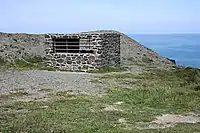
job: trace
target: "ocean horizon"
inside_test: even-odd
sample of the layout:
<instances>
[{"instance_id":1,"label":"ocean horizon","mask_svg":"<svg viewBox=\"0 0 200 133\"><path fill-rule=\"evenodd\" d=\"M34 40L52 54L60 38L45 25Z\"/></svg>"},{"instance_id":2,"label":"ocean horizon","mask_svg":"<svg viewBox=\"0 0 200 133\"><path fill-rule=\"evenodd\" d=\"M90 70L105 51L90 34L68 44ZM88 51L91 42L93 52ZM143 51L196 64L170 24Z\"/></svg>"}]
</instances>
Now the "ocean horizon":
<instances>
[{"instance_id":1,"label":"ocean horizon","mask_svg":"<svg viewBox=\"0 0 200 133\"><path fill-rule=\"evenodd\" d=\"M172 59L176 60L177 65L179 65L191 67L200 68L200 34L187 34L183 33L185 34L129 34L130 37L137 41L141 44L153 50L159 54L159 55Z\"/></svg>"}]
</instances>

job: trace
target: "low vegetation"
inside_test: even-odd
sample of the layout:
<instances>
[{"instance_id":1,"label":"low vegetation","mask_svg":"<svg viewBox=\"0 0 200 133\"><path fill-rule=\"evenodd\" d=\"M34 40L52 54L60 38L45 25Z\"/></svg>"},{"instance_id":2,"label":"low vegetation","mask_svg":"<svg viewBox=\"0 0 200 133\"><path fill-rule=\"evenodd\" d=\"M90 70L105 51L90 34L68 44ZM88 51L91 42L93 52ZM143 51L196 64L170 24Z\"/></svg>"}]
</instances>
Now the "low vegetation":
<instances>
[{"instance_id":1,"label":"low vegetation","mask_svg":"<svg viewBox=\"0 0 200 133\"><path fill-rule=\"evenodd\" d=\"M29 93L25 91L20 90L20 91L11 92L7 94L0 94L0 105L3 103L7 102L11 100L13 100L18 97L27 96L29 95Z\"/></svg>"},{"instance_id":2,"label":"low vegetation","mask_svg":"<svg viewBox=\"0 0 200 133\"><path fill-rule=\"evenodd\" d=\"M117 74L115 73L106 75L98 78L98 82L104 84L103 80L118 79L137 79L137 81L132 89L123 88L114 86L108 89L107 95L100 97L85 95L72 95L68 92L56 92L51 95L54 100L43 102L18 102L7 105L2 105L0 113L0 132L4 133L9 132L41 132L39 133L48 132L66 132L81 133L85 132L90 133L96 132L103 133L128 133L137 132L146 133L167 132L165 133L174 132L186 133L191 132L200 132L200 123L192 124L178 124L174 127L159 129L142 129L141 123L150 122L154 120L156 116L159 116L165 114L183 114L191 112L198 114L200 113L200 92L199 88L200 84L200 70L191 68L178 68L173 71L166 71L156 70L146 73L136 75L129 73ZM23 113L15 112L7 112L8 108L14 110L28 110Z\"/></svg>"},{"instance_id":3,"label":"low vegetation","mask_svg":"<svg viewBox=\"0 0 200 133\"><path fill-rule=\"evenodd\" d=\"M23 57L19 59L14 60L14 61L12 65L19 69L31 69L38 68L38 69L42 68L44 64L43 65L44 58L43 58L39 56L25 56L27 57Z\"/></svg>"},{"instance_id":4,"label":"low vegetation","mask_svg":"<svg viewBox=\"0 0 200 133\"><path fill-rule=\"evenodd\" d=\"M23 56L25 57L15 59L11 62L5 62L2 57L1 59L0 57L0 60L1 70L14 69L22 70L33 69L41 70L56 71L56 70L57 69L53 68L46 67L45 62L46 59L40 56Z\"/></svg>"},{"instance_id":5,"label":"low vegetation","mask_svg":"<svg viewBox=\"0 0 200 133\"><path fill-rule=\"evenodd\" d=\"M102 67L97 70L93 70L89 71L91 73L103 73L116 72L122 72L127 70L127 68L121 67Z\"/></svg>"},{"instance_id":6,"label":"low vegetation","mask_svg":"<svg viewBox=\"0 0 200 133\"><path fill-rule=\"evenodd\" d=\"M23 96L26 95L24 96L29 95L28 92L24 91L17 91L15 92L11 92L10 91L9 96L13 97L11 96Z\"/></svg>"},{"instance_id":7,"label":"low vegetation","mask_svg":"<svg viewBox=\"0 0 200 133\"><path fill-rule=\"evenodd\" d=\"M145 56L145 57L142 58L142 62L147 63L148 64L153 62L153 60Z\"/></svg>"},{"instance_id":8,"label":"low vegetation","mask_svg":"<svg viewBox=\"0 0 200 133\"><path fill-rule=\"evenodd\" d=\"M1 68L4 70L8 70L6 69L12 68L20 70L32 69L43 70L52 71L56 71L56 69L51 67L47 67L45 61L46 59L40 56L24 56L24 57L16 59L12 62L9 63L7 62L2 58L0 58L0 65L4 66ZM120 67L103 67L97 70L92 70L88 72L91 73L103 73L116 72L120 72L128 70L126 69L128 68ZM69 72L72 70L59 70L62 71L69 71ZM75 72L79 72L81 71L77 71Z\"/></svg>"},{"instance_id":9,"label":"low vegetation","mask_svg":"<svg viewBox=\"0 0 200 133\"><path fill-rule=\"evenodd\" d=\"M53 90L54 89L46 88L42 88L37 91L44 92L52 92Z\"/></svg>"},{"instance_id":10,"label":"low vegetation","mask_svg":"<svg viewBox=\"0 0 200 133\"><path fill-rule=\"evenodd\" d=\"M2 66L6 64L6 62L4 58L2 57L0 57L0 66Z\"/></svg>"}]
</instances>

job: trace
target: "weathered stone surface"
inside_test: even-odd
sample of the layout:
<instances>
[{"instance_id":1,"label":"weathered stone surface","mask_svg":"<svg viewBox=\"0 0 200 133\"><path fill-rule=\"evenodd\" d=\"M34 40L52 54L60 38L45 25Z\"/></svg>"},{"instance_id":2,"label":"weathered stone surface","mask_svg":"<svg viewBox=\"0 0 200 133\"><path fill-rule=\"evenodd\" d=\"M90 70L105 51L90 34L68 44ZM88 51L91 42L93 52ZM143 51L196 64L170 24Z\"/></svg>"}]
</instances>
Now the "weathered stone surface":
<instances>
[{"instance_id":1,"label":"weathered stone surface","mask_svg":"<svg viewBox=\"0 0 200 133\"><path fill-rule=\"evenodd\" d=\"M173 59L167 58L168 60L175 64L176 64L176 61Z\"/></svg>"},{"instance_id":2,"label":"weathered stone surface","mask_svg":"<svg viewBox=\"0 0 200 133\"><path fill-rule=\"evenodd\" d=\"M52 58L56 58L56 62L49 62L48 65L50 66L54 66L59 69L66 69L84 71L92 70L105 66L116 66L120 64L120 35L115 33L107 34L100 34L97 33L93 34L75 34L61 35L63 34L57 35L48 35L47 42L52 42L54 37L55 38L79 38L80 40L80 50L84 50L86 49L95 51L92 53L57 53L49 52L49 49L53 49L53 43L47 47L46 54L47 54L46 58L50 60L52 60ZM64 62L66 65L65 67L63 64Z\"/></svg>"},{"instance_id":3,"label":"weathered stone surface","mask_svg":"<svg viewBox=\"0 0 200 133\"><path fill-rule=\"evenodd\" d=\"M15 58L19 58L26 55L27 56L33 56L38 55L44 57L46 56L46 54L45 50L47 49L47 45L45 43L45 35L26 34L18 34L20 33L14 34L4 33L0 33L0 57L4 58L7 60L12 60Z\"/></svg>"},{"instance_id":4,"label":"weathered stone surface","mask_svg":"<svg viewBox=\"0 0 200 133\"><path fill-rule=\"evenodd\" d=\"M62 59L58 59L57 62L59 63L63 63L64 61L64 59L60 58Z\"/></svg>"},{"instance_id":5,"label":"weathered stone surface","mask_svg":"<svg viewBox=\"0 0 200 133\"><path fill-rule=\"evenodd\" d=\"M71 60L67 60L67 64L72 64L72 61Z\"/></svg>"}]
</instances>

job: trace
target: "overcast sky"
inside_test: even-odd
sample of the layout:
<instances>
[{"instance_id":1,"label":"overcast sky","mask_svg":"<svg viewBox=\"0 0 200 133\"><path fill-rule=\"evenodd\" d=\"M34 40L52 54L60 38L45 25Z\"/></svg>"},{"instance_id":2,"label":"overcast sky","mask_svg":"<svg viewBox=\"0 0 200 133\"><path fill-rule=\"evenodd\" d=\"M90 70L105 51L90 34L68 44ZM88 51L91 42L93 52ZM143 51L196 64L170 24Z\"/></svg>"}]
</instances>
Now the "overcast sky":
<instances>
[{"instance_id":1,"label":"overcast sky","mask_svg":"<svg viewBox=\"0 0 200 133\"><path fill-rule=\"evenodd\" d=\"M0 31L5 32L16 32L39 33L68 33L100 29L112 29L121 31L129 34L140 33L184 33L191 32L195 33L200 32L200 0L0 0L1 19L0 20Z\"/></svg>"}]
</instances>

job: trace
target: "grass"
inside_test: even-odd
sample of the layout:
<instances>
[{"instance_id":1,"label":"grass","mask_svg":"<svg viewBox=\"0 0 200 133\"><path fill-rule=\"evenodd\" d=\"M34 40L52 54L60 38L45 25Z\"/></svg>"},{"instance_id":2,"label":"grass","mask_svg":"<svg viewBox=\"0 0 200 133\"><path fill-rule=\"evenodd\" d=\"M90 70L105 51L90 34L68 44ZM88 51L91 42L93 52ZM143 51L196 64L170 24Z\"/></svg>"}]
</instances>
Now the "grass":
<instances>
[{"instance_id":1,"label":"grass","mask_svg":"<svg viewBox=\"0 0 200 133\"><path fill-rule=\"evenodd\" d=\"M1 94L0 97L0 101L4 99L6 100L7 99L11 99L9 98L16 97L25 96L29 95L29 93L24 91L18 91L14 92L10 92L7 94Z\"/></svg>"},{"instance_id":2,"label":"grass","mask_svg":"<svg viewBox=\"0 0 200 133\"><path fill-rule=\"evenodd\" d=\"M46 59L40 56L24 56L24 57L16 59L12 62L6 62L0 58L0 64L4 64L4 66L0 69L2 70L6 70L12 68L20 70L35 69L40 70L55 71L57 70L55 68L47 67L45 63Z\"/></svg>"},{"instance_id":3,"label":"grass","mask_svg":"<svg viewBox=\"0 0 200 133\"><path fill-rule=\"evenodd\" d=\"M0 103L4 101L6 101L12 98L8 95L6 94L1 94L0 97Z\"/></svg>"},{"instance_id":4,"label":"grass","mask_svg":"<svg viewBox=\"0 0 200 133\"><path fill-rule=\"evenodd\" d=\"M43 67L39 69L41 70L54 71L56 71L56 69L51 67Z\"/></svg>"},{"instance_id":5,"label":"grass","mask_svg":"<svg viewBox=\"0 0 200 133\"><path fill-rule=\"evenodd\" d=\"M38 56L25 56L27 57L23 57L20 59L15 59L14 64L13 64L16 68L21 69L32 69L36 68L38 69L42 68L44 64L43 65L44 59L42 57Z\"/></svg>"},{"instance_id":6,"label":"grass","mask_svg":"<svg viewBox=\"0 0 200 133\"><path fill-rule=\"evenodd\" d=\"M9 96L13 97L18 96L25 96L29 95L29 93L24 91L18 91L14 92L10 92L9 95Z\"/></svg>"},{"instance_id":7,"label":"grass","mask_svg":"<svg viewBox=\"0 0 200 133\"><path fill-rule=\"evenodd\" d=\"M0 70L3 70L5 67L7 63L7 62L4 58L0 56Z\"/></svg>"},{"instance_id":8,"label":"grass","mask_svg":"<svg viewBox=\"0 0 200 133\"><path fill-rule=\"evenodd\" d=\"M2 57L0 57L0 66L2 66L6 64L6 62L4 58Z\"/></svg>"},{"instance_id":9,"label":"grass","mask_svg":"<svg viewBox=\"0 0 200 133\"><path fill-rule=\"evenodd\" d=\"M38 90L41 92L52 92L53 90L54 89L46 88L42 88Z\"/></svg>"},{"instance_id":10,"label":"grass","mask_svg":"<svg viewBox=\"0 0 200 133\"><path fill-rule=\"evenodd\" d=\"M6 107L8 108L15 109L22 108L30 111L27 113L4 113L4 115L0 114L0 132L4 133L8 132L12 133L23 132L38 132L42 133L51 132L61 132L84 133L91 133L95 132L100 133L130 133L134 132L147 133L154 133L167 132L165 133L176 132L184 133L193 132L200 132L200 124L179 124L173 128L159 129L150 129L140 130L136 128L139 122L150 122L156 118L154 117L164 114L179 114L191 112L199 114L200 112L200 104L199 77L200 79L199 69L184 68L186 69L178 69L172 72L159 70L141 74L135 75L129 73L121 74L110 74L103 77L98 77L109 80L110 78L117 79L124 79L129 78L138 79L138 82L133 89L123 89L119 87L114 87L109 89L106 96L98 97L86 95L70 95L67 91L58 92L51 95L56 99L50 102L17 102ZM120 101L124 102L120 105L114 105L118 108L123 109L123 111L105 111L104 108ZM121 123L117 120L123 118L127 121L125 123ZM48 108L41 108L44 106ZM2 108L6 108L3 105Z\"/></svg>"},{"instance_id":11,"label":"grass","mask_svg":"<svg viewBox=\"0 0 200 133\"><path fill-rule=\"evenodd\" d=\"M23 59L30 63L39 63L43 62L45 58L43 58L40 56L26 56L24 57L23 58Z\"/></svg>"},{"instance_id":12,"label":"grass","mask_svg":"<svg viewBox=\"0 0 200 133\"><path fill-rule=\"evenodd\" d=\"M127 68L121 67L102 67L96 70L92 70L88 72L90 73L103 73L116 72L122 72L127 70Z\"/></svg>"},{"instance_id":13,"label":"grass","mask_svg":"<svg viewBox=\"0 0 200 133\"><path fill-rule=\"evenodd\" d=\"M100 79L96 78L94 79L90 79L89 82L94 83L102 83Z\"/></svg>"},{"instance_id":14,"label":"grass","mask_svg":"<svg viewBox=\"0 0 200 133\"><path fill-rule=\"evenodd\" d=\"M29 95L29 93L24 91L17 91L15 92L11 92L7 94L1 94L0 97L0 103L6 101L13 99L15 97L20 97Z\"/></svg>"},{"instance_id":15,"label":"grass","mask_svg":"<svg viewBox=\"0 0 200 133\"><path fill-rule=\"evenodd\" d=\"M5 67L0 69L1 70L6 70L10 68L14 68L20 70L35 69L40 70L55 71L58 69L51 67L47 67L45 63L46 59L40 56L24 56L24 57L16 59L12 62L7 62L2 58L0 56L0 65L4 66ZM128 70L126 69L128 68L120 67L102 67L96 70L92 70L88 72L91 73L103 73L116 72L120 72ZM84 71L76 70L60 70L58 71L69 72L82 72Z\"/></svg>"},{"instance_id":16,"label":"grass","mask_svg":"<svg viewBox=\"0 0 200 133\"><path fill-rule=\"evenodd\" d=\"M153 60L147 57L142 57L142 61L145 63L149 63L148 64L153 62Z\"/></svg>"},{"instance_id":17,"label":"grass","mask_svg":"<svg viewBox=\"0 0 200 133\"><path fill-rule=\"evenodd\" d=\"M0 57L0 65L2 66L1 69L2 70L15 69L21 70L28 69L42 69L45 65L44 66L45 58L43 58L39 56L24 56L24 57L16 59L11 62L7 62L3 61ZM1 65L2 64L4 65Z\"/></svg>"},{"instance_id":18,"label":"grass","mask_svg":"<svg viewBox=\"0 0 200 133\"><path fill-rule=\"evenodd\" d=\"M102 79L106 79L115 78L119 79L130 78L136 78L137 76L137 75L129 73L125 73L121 74L107 74L103 76L100 76L97 78Z\"/></svg>"},{"instance_id":19,"label":"grass","mask_svg":"<svg viewBox=\"0 0 200 133\"><path fill-rule=\"evenodd\" d=\"M18 97L27 96L29 95L29 93L24 91L18 91L14 92L11 92L7 94L0 94L0 105L3 104L7 103L8 101L8 103L12 100L13 100ZM1 112L1 108L0 110Z\"/></svg>"}]
</instances>

